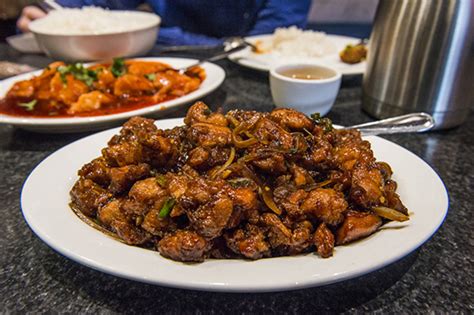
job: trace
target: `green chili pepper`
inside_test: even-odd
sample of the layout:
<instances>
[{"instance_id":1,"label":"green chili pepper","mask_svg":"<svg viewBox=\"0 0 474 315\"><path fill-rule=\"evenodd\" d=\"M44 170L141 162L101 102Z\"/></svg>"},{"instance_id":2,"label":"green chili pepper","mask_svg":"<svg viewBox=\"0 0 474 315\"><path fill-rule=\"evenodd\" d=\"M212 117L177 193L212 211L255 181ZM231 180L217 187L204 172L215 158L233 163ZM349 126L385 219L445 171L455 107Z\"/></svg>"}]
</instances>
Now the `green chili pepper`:
<instances>
[{"instance_id":1,"label":"green chili pepper","mask_svg":"<svg viewBox=\"0 0 474 315\"><path fill-rule=\"evenodd\" d=\"M175 200L174 198L170 198L166 200L161 209L158 216L160 217L158 218L164 218L168 216L175 204Z\"/></svg>"}]
</instances>

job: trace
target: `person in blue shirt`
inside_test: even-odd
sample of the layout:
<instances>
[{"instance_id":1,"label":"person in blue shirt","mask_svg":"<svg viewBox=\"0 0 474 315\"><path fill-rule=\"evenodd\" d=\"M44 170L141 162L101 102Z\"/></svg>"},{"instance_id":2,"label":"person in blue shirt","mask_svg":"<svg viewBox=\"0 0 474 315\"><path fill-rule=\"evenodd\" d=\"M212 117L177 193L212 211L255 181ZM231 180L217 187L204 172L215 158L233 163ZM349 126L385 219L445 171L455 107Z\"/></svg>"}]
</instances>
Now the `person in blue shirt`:
<instances>
[{"instance_id":1,"label":"person in blue shirt","mask_svg":"<svg viewBox=\"0 0 474 315\"><path fill-rule=\"evenodd\" d=\"M301 28L305 27L307 16L311 2L310 0L150 0L146 1L138 0L57 0L58 3L66 7L97 6L112 9L131 10L143 3L147 3L162 20L157 43L163 45L212 45L221 43L224 38L234 36L247 36L272 33L275 28L295 25ZM45 15L38 7L25 7L17 24L20 30L27 31L29 21Z\"/></svg>"}]
</instances>

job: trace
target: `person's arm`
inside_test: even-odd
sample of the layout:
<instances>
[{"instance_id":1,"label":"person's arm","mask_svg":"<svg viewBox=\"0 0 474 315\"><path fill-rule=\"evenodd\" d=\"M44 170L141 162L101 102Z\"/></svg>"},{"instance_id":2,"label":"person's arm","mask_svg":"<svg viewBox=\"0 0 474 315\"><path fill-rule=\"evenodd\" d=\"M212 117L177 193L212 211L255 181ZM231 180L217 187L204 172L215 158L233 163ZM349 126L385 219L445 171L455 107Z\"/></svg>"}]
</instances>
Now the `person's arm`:
<instances>
[{"instance_id":1,"label":"person's arm","mask_svg":"<svg viewBox=\"0 0 474 315\"><path fill-rule=\"evenodd\" d=\"M22 32L29 32L29 23L34 20L45 16L47 14L46 13L37 7L33 6L27 6L23 8L20 18L17 21L17 28Z\"/></svg>"},{"instance_id":2,"label":"person's arm","mask_svg":"<svg viewBox=\"0 0 474 315\"><path fill-rule=\"evenodd\" d=\"M300 28L305 28L307 21L307 17L311 3L311 0L268 0L259 11L257 15L256 22L252 28L247 34L248 35L270 34L278 27L286 27L294 25Z\"/></svg>"},{"instance_id":3,"label":"person's arm","mask_svg":"<svg viewBox=\"0 0 474 315\"><path fill-rule=\"evenodd\" d=\"M184 31L179 27L161 27L158 35L157 44L162 45L216 45L221 44L224 40L217 38L208 36Z\"/></svg>"},{"instance_id":4,"label":"person's arm","mask_svg":"<svg viewBox=\"0 0 474 315\"><path fill-rule=\"evenodd\" d=\"M125 10L136 9L138 5L142 4L144 0L56 0L56 2L65 7L74 8L85 6L94 6L112 9L119 10Z\"/></svg>"},{"instance_id":5,"label":"person's arm","mask_svg":"<svg viewBox=\"0 0 474 315\"><path fill-rule=\"evenodd\" d=\"M263 4L262 8L258 11L255 24L245 35L255 35L272 33L278 27L286 27L295 25L301 28L305 27L310 6L312 0L300 0L296 1L290 0L268 0ZM223 40L218 38L210 37L204 35L187 32L178 27L163 27L159 33L157 43L164 45L216 45L221 44Z\"/></svg>"},{"instance_id":6,"label":"person's arm","mask_svg":"<svg viewBox=\"0 0 474 315\"><path fill-rule=\"evenodd\" d=\"M157 41L157 44L166 45L216 45L222 42L221 40L203 35L184 31L179 27L160 27L159 34ZM95 6L106 7L112 9L134 9L144 1L139 0L57 0L58 3L67 7L77 7L94 5Z\"/></svg>"},{"instance_id":7,"label":"person's arm","mask_svg":"<svg viewBox=\"0 0 474 315\"><path fill-rule=\"evenodd\" d=\"M56 2L65 7L74 8L85 6L95 6L113 9L134 9L144 1L140 0L57 0ZM36 6L27 6L23 8L21 15L17 21L17 26L20 31L25 32L29 32L29 23L34 20L45 16L47 14Z\"/></svg>"},{"instance_id":8,"label":"person's arm","mask_svg":"<svg viewBox=\"0 0 474 315\"><path fill-rule=\"evenodd\" d=\"M311 0L266 0L257 14L255 24L245 35L255 35L272 33L278 27L287 27L293 25L303 28L306 26L308 12L311 4ZM223 40L218 38L210 37L204 35L187 32L178 27L164 27L160 30L157 43L164 45L214 45L221 44Z\"/></svg>"}]
</instances>

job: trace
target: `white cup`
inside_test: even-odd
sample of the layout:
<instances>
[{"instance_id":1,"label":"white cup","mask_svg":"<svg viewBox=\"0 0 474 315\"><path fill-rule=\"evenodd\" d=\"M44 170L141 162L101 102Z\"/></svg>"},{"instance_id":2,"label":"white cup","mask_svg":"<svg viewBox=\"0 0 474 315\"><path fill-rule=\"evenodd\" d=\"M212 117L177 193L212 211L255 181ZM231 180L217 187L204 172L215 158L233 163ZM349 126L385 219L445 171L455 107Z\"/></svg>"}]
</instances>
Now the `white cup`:
<instances>
[{"instance_id":1,"label":"white cup","mask_svg":"<svg viewBox=\"0 0 474 315\"><path fill-rule=\"evenodd\" d=\"M274 103L278 107L285 107L292 108L308 115L319 112L322 115L327 114L333 105L339 90L342 76L340 72L332 68L315 64L298 63L298 64L277 65L270 70L270 87ZM294 72L295 73L306 72L310 74L320 74L320 78L312 78L304 79L291 77L289 74Z\"/></svg>"}]
</instances>

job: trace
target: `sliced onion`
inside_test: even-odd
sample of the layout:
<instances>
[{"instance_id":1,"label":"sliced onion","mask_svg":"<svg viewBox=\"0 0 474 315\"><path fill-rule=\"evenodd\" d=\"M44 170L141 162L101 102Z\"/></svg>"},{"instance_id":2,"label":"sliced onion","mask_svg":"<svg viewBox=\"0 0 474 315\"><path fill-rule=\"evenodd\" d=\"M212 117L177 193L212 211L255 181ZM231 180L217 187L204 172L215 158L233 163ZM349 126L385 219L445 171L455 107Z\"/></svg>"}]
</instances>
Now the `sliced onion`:
<instances>
[{"instance_id":1,"label":"sliced onion","mask_svg":"<svg viewBox=\"0 0 474 315\"><path fill-rule=\"evenodd\" d=\"M259 142L258 140L249 133L247 134L251 137L250 138L246 140L242 140L240 136L238 135L243 132L247 132L248 126L245 125L245 123L240 123L232 132L232 140L234 145L239 148L246 148L250 146Z\"/></svg>"},{"instance_id":2,"label":"sliced onion","mask_svg":"<svg viewBox=\"0 0 474 315\"><path fill-rule=\"evenodd\" d=\"M246 164L242 164L242 170L244 170L244 176L249 178L255 182L259 187L259 192L264 202L268 208L278 215L280 215L282 212L279 208L274 201L272 192L271 191L269 187L263 185L261 180L250 170Z\"/></svg>"},{"instance_id":3,"label":"sliced onion","mask_svg":"<svg viewBox=\"0 0 474 315\"><path fill-rule=\"evenodd\" d=\"M304 190L306 191L310 191L317 188L321 188L326 186L332 183L332 180L330 179L317 183L315 183L305 187Z\"/></svg>"},{"instance_id":4,"label":"sliced onion","mask_svg":"<svg viewBox=\"0 0 474 315\"><path fill-rule=\"evenodd\" d=\"M408 216L394 209L386 207L380 206L376 207L373 207L372 210L374 212L381 217L391 220L401 222L409 220Z\"/></svg>"},{"instance_id":5,"label":"sliced onion","mask_svg":"<svg viewBox=\"0 0 474 315\"><path fill-rule=\"evenodd\" d=\"M235 126L233 127L237 127L239 125L239 121L232 116L228 115L226 115L226 118Z\"/></svg>"},{"instance_id":6,"label":"sliced onion","mask_svg":"<svg viewBox=\"0 0 474 315\"><path fill-rule=\"evenodd\" d=\"M240 140L233 136L233 145L234 143L235 147L242 148L246 148L254 144L258 143L258 141L256 138L252 138L245 140Z\"/></svg>"},{"instance_id":7,"label":"sliced onion","mask_svg":"<svg viewBox=\"0 0 474 315\"><path fill-rule=\"evenodd\" d=\"M231 174L232 174L232 170L226 169L226 170L222 172L222 178L225 179Z\"/></svg>"},{"instance_id":8,"label":"sliced onion","mask_svg":"<svg viewBox=\"0 0 474 315\"><path fill-rule=\"evenodd\" d=\"M231 149L228 160L216 171L211 174L211 179L213 179L215 178L228 167L231 165L235 157L235 148L233 147L231 147Z\"/></svg>"},{"instance_id":9,"label":"sliced onion","mask_svg":"<svg viewBox=\"0 0 474 315\"><path fill-rule=\"evenodd\" d=\"M304 128L303 129L312 140L314 137L314 136L308 129Z\"/></svg>"},{"instance_id":10,"label":"sliced onion","mask_svg":"<svg viewBox=\"0 0 474 315\"><path fill-rule=\"evenodd\" d=\"M263 201L267 206L270 209L275 213L279 216L282 212L278 207L274 201L273 198L272 193L269 188L265 186L266 187L264 187L260 189Z\"/></svg>"},{"instance_id":11,"label":"sliced onion","mask_svg":"<svg viewBox=\"0 0 474 315\"><path fill-rule=\"evenodd\" d=\"M320 188L328 185L332 183L332 179L329 179L315 184L316 186L316 187Z\"/></svg>"},{"instance_id":12,"label":"sliced onion","mask_svg":"<svg viewBox=\"0 0 474 315\"><path fill-rule=\"evenodd\" d=\"M253 154L247 154L243 156L237 161L245 163L256 159L258 157Z\"/></svg>"},{"instance_id":13,"label":"sliced onion","mask_svg":"<svg viewBox=\"0 0 474 315\"><path fill-rule=\"evenodd\" d=\"M243 132L245 133L244 134L249 138L254 138L254 136L247 130Z\"/></svg>"}]
</instances>

